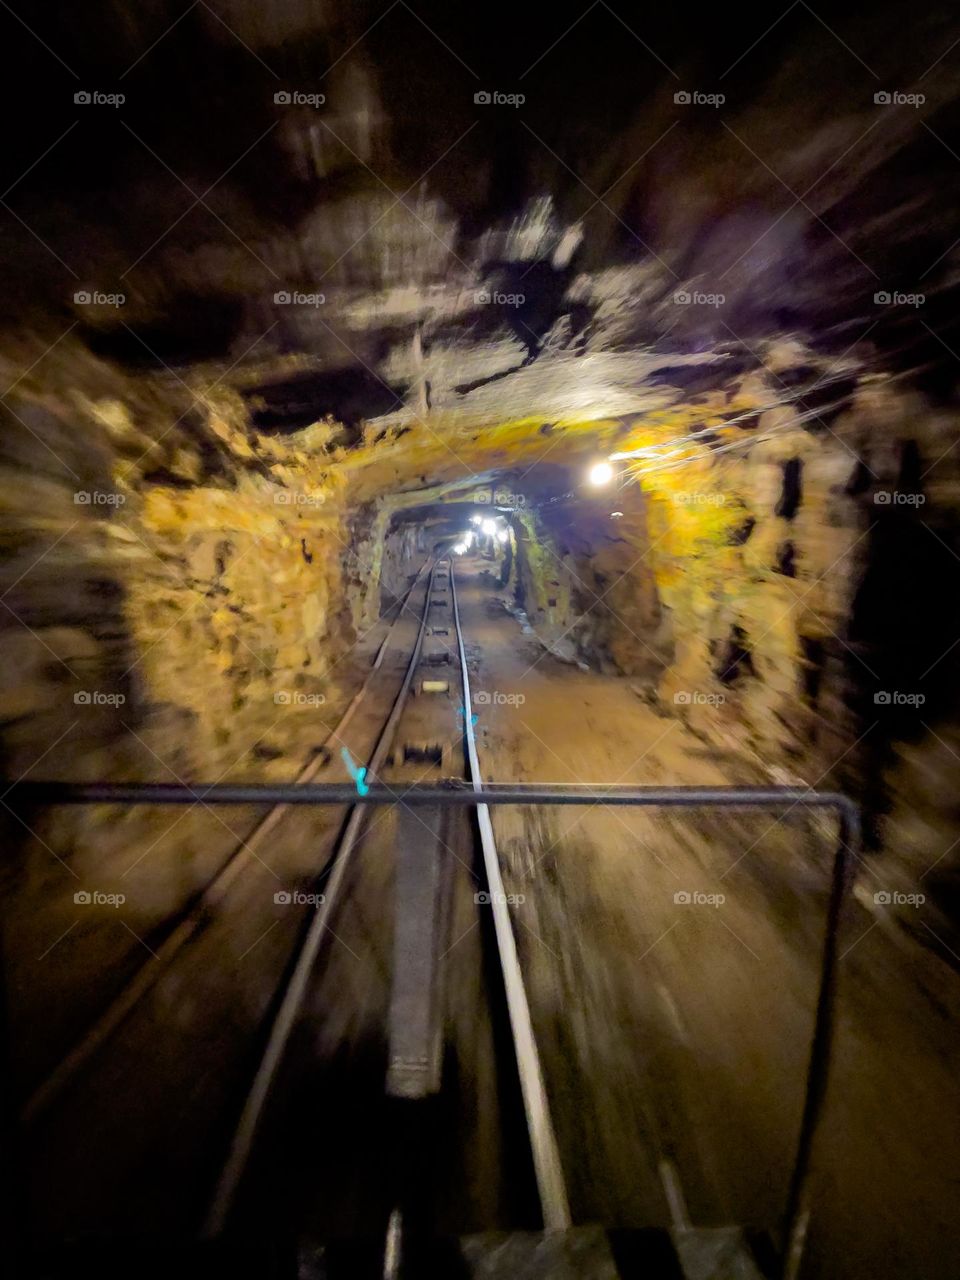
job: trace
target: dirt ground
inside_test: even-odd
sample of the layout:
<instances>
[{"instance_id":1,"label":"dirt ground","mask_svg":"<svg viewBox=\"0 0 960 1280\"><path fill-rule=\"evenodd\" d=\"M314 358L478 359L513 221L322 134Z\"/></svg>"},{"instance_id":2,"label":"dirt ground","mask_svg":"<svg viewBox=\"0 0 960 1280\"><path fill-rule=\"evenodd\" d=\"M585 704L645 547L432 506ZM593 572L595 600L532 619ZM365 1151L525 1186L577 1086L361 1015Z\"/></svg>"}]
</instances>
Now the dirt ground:
<instances>
[{"instance_id":1,"label":"dirt ground","mask_svg":"<svg viewBox=\"0 0 960 1280\"><path fill-rule=\"evenodd\" d=\"M598 807L492 811L509 890L525 896L513 916L576 1220L623 1226L664 1225L684 1211L672 1189L678 1187L695 1226L737 1222L775 1229L782 1211L792 1160L813 1018L832 834L829 821L798 816L674 814ZM953 1067L960 1044L960 982L956 973L869 905L883 885L882 866L865 864L844 925L836 1063L820 1146L806 1274L810 1277L954 1277L958 1257L957 1170L960 1106ZM475 662L480 758L487 780L707 784L772 781L742 762L734 770L714 759L679 720L659 716L622 681L557 662L505 612L489 576L477 562L458 571L464 635Z\"/></svg>"}]
</instances>

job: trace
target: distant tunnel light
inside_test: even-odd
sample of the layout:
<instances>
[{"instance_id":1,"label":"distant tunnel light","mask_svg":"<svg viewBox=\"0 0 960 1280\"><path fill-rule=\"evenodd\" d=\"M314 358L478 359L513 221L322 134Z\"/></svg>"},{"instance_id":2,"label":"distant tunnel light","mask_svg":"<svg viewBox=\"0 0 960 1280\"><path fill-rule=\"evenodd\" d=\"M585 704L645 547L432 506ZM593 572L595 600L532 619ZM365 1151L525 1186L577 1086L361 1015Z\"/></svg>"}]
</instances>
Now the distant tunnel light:
<instances>
[{"instance_id":1,"label":"distant tunnel light","mask_svg":"<svg viewBox=\"0 0 960 1280\"><path fill-rule=\"evenodd\" d=\"M466 543L459 543L454 545L452 549L454 553L458 555L462 555L466 552L467 548Z\"/></svg>"},{"instance_id":2,"label":"distant tunnel light","mask_svg":"<svg viewBox=\"0 0 960 1280\"><path fill-rule=\"evenodd\" d=\"M488 536L494 536L497 532L497 525L494 520L489 518L482 520L481 529L484 534Z\"/></svg>"},{"instance_id":3,"label":"distant tunnel light","mask_svg":"<svg viewBox=\"0 0 960 1280\"><path fill-rule=\"evenodd\" d=\"M595 487L601 487L610 483L614 476L614 469L609 462L599 462L592 466L588 474L589 483Z\"/></svg>"},{"instance_id":4,"label":"distant tunnel light","mask_svg":"<svg viewBox=\"0 0 960 1280\"><path fill-rule=\"evenodd\" d=\"M506 543L508 539L509 535L507 529L502 529L498 531L496 536L501 543Z\"/></svg>"}]
</instances>

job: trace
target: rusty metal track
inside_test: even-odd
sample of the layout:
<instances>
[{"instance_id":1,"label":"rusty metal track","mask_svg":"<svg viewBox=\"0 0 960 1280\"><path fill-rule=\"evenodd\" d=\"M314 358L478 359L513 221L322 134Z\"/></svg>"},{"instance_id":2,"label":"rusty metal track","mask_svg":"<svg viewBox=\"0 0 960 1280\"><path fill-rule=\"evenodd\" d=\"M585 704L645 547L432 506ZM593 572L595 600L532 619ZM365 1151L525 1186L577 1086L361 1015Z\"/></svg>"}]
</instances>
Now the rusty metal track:
<instances>
[{"instance_id":1,"label":"rusty metal track","mask_svg":"<svg viewBox=\"0 0 960 1280\"><path fill-rule=\"evenodd\" d=\"M256 1140L269 1094L300 1011L314 966L331 916L338 906L346 872L358 843L366 812L356 804L352 809L334 855L333 867L324 889L324 900L312 918L270 1028L267 1043L245 1101L227 1158L209 1208L204 1227L205 1238L216 1238L224 1230ZM368 774L373 774L382 768L390 751L398 724L408 698L419 660L438 568L436 563L430 572L418 633L401 686L367 765ZM358 786L354 792L355 800L362 789Z\"/></svg>"},{"instance_id":2,"label":"rusty metal track","mask_svg":"<svg viewBox=\"0 0 960 1280\"><path fill-rule=\"evenodd\" d=\"M569 1204L557 1140L510 916L489 809L485 803L477 802L476 810L509 1018L544 1226L548 1230L566 1230L572 1225ZM473 723L469 673L460 620L454 576L451 572L454 617L460 658L463 693L463 719L471 784L478 801L484 790Z\"/></svg>"}]
</instances>

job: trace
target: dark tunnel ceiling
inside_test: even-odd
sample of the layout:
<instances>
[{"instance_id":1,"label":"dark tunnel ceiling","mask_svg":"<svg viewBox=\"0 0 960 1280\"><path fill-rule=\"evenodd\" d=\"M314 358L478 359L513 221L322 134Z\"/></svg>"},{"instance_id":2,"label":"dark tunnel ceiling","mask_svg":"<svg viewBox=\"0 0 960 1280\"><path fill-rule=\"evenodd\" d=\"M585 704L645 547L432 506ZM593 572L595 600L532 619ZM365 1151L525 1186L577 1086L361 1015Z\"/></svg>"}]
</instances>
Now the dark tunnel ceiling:
<instances>
[{"instance_id":1,"label":"dark tunnel ceiling","mask_svg":"<svg viewBox=\"0 0 960 1280\"><path fill-rule=\"evenodd\" d=\"M507 355L463 362L451 395L487 385L538 359L560 320L568 353L650 346L683 355L727 349L749 364L751 340L787 331L835 353L864 338L893 366L948 365L957 334L955 212L960 202L957 18L948 11L865 4L821 15L803 2L778 15L714 5L619 10L609 4L538 7L523 15L504 3L459 9L444 2L335 5L283 0L137 6L96 0L84 6L57 2L30 16L32 32L6 12L6 193L0 231L10 313L38 326L75 319L91 347L119 363L139 367L306 354L333 370L372 368L380 388L338 373L305 404L266 393L265 426L280 430L322 407L350 418L376 412L410 377L389 369L390 352L422 327L424 343L484 350L500 338ZM78 287L126 293L125 308L79 308L70 301ZM925 294L922 325L910 308L875 304L877 291ZM724 293L725 307L671 305L677 290ZM876 105L878 90L918 91L927 99L922 107ZM315 307L277 305L278 290L318 290L327 296ZM74 104L77 90L125 93L122 108ZM323 107L275 105L277 90L325 93ZM678 90L725 94L724 109L674 102ZM522 108L473 102L480 89L526 95ZM476 304L477 290L525 295L515 308ZM583 235L565 242L564 231L579 222Z\"/></svg>"},{"instance_id":2,"label":"dark tunnel ceiling","mask_svg":"<svg viewBox=\"0 0 960 1280\"><path fill-rule=\"evenodd\" d=\"M365 368L348 367L327 372L309 372L280 380L276 380L247 389L245 393L251 405L254 424L262 431L293 431L308 425L317 419L316 405L324 405L333 418L349 427L356 427L363 419L372 418L388 412L401 402L401 397Z\"/></svg>"}]
</instances>

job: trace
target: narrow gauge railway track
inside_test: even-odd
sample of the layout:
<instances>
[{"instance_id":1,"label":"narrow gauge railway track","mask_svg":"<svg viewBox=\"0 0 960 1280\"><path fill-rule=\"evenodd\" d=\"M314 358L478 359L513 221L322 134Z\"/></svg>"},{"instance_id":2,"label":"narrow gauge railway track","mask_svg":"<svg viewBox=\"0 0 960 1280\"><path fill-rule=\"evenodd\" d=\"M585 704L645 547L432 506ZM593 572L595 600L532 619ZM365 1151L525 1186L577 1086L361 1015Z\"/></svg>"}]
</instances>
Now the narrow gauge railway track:
<instances>
[{"instance_id":1,"label":"narrow gauge railway track","mask_svg":"<svg viewBox=\"0 0 960 1280\"><path fill-rule=\"evenodd\" d=\"M289 812L291 806L277 802L263 815L245 838L241 840L200 893L193 894L182 910L171 918L161 939L154 943L153 959L144 961L79 1040L60 1059L55 1068L31 1091L21 1110L21 1121L28 1127L40 1119L85 1068L89 1067L189 943L227 909L228 896ZM398 628L430 566L424 566L402 599L396 614L378 648L369 672L336 725L299 772L295 781L298 786L317 781L345 741L344 735L361 705L378 691L375 686L389 679L389 672L384 670L384 661ZM419 643L429 603L429 583L417 635ZM204 803L202 788L197 789L196 802Z\"/></svg>"},{"instance_id":2,"label":"narrow gauge railway track","mask_svg":"<svg viewBox=\"0 0 960 1280\"><path fill-rule=\"evenodd\" d=\"M483 1047L496 1075L509 1078L514 1119L525 1118L509 1163L523 1167L525 1222L555 1228L569 1226L569 1210L488 814L479 808L479 843L470 816L459 813L454 837L435 812L400 805L394 850L394 979L388 1016L391 1062L381 1087L408 1117L413 1103L439 1095L445 1018L438 999L450 926L453 863L460 863L459 911L471 911L490 942L477 989L494 1010L501 1033ZM310 786L328 766L360 704L374 701L391 707L364 751L353 753L366 772L354 781L360 799L368 785L403 789L439 768L462 785L481 790L479 764L470 714L469 673L449 561L439 561L413 583L405 605L422 591L422 607L401 679L392 681L392 703L384 693L389 682L395 622L379 647L370 675L317 755L300 772L296 785ZM151 960L131 977L99 1017L28 1099L21 1118L34 1129L75 1107L76 1086L95 1089L104 1063L110 1079L126 1073L127 1035L149 1040L152 1030L164 1036L165 1055L187 1054L189 1041L163 1025L164 1003L155 993L173 969L189 976L201 938L207 955L218 954L213 935L225 939L236 912L246 910L242 887L260 871L258 850L283 848L282 819L295 806L281 803L270 808L206 886L169 925ZM332 924L350 900L349 873L376 819L363 804L349 806L332 847L317 850L315 883L321 905L308 911L259 1035L260 1048L234 1121L202 1227L206 1239L229 1238L239 1218L237 1203L257 1146L265 1114L282 1064L291 1056L291 1037L298 1024L316 1017L316 1001L324 983L323 953L333 937ZM385 1254L404 1254L411 1229L407 1212L402 1135L386 1135L384 1158L397 1171L390 1210L382 1215ZM174 1104L168 1084L153 1091L154 1106ZM435 925L425 947L421 921L432 913ZM488 1077L484 1112L496 1106ZM501 1175L487 1160L487 1188ZM493 1227L498 1221L481 1212L476 1220ZM486 906L478 910L476 888L483 888ZM430 862L430 876L421 874L425 854ZM171 1078L184 1078L184 1068L178 1065ZM487 1191L487 1205L499 1196ZM489 1062L479 1073L491 1076Z\"/></svg>"},{"instance_id":3,"label":"narrow gauge railway track","mask_svg":"<svg viewBox=\"0 0 960 1280\"><path fill-rule=\"evenodd\" d=\"M404 787L424 776L411 777L409 762L445 769L480 793L482 786L472 715L469 672L452 568L443 560L434 567L424 615L405 680L367 768L366 782L394 789L398 797L396 833L391 851L394 928L392 980L387 1021L387 1067L383 1088L403 1118L395 1131L383 1133L386 1147L417 1143L425 1129L416 1119L441 1091L444 1053L443 970L454 940L450 935L453 862L468 870L470 889L483 889L472 898L492 913L491 939L496 953L494 988L485 992L490 1005L504 1004L509 1036L500 1040L500 1052L508 1047L508 1072L518 1089L526 1130L521 1161L531 1167L542 1224L552 1230L570 1227L568 1201L490 819L485 806L476 808L482 863L475 866L476 839L465 822L453 834L438 809L410 810L399 797ZM320 905L308 929L278 1007L238 1123L205 1226L206 1235L216 1238L228 1228L283 1061L310 994L321 948L339 911L347 905L349 868L364 846L366 809L358 804L349 817ZM407 1248L408 1215L429 1235L416 1204L407 1212L408 1180L417 1176L401 1149L382 1153L396 1169L389 1218L385 1221L384 1274L397 1267Z\"/></svg>"}]
</instances>

